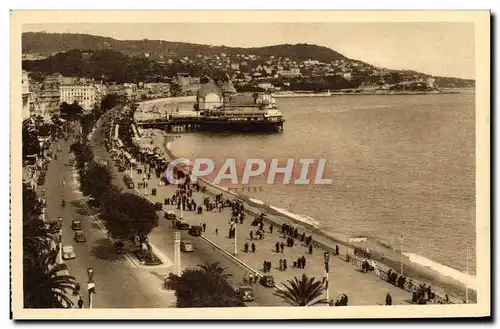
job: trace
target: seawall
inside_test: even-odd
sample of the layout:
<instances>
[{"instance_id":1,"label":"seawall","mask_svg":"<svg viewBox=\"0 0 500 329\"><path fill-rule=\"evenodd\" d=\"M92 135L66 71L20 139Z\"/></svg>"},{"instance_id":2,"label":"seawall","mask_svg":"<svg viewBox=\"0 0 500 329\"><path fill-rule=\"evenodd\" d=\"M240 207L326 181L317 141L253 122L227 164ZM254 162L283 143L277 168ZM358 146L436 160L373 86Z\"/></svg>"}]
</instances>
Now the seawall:
<instances>
[{"instance_id":1,"label":"seawall","mask_svg":"<svg viewBox=\"0 0 500 329\"><path fill-rule=\"evenodd\" d=\"M343 250L348 251L351 256L349 261L360 267L363 259L353 256L352 257L354 248L367 248L368 246L364 243L351 243L345 235L325 232L311 223L297 219L297 216L293 216L282 211L281 209L252 198L242 193L236 193L225 188L214 184L202 178L198 178L199 183L207 188L207 192L214 194L221 193L226 197L232 199L237 199L246 203L248 212L255 217L261 213L268 213L267 221L280 226L283 223L298 227L308 235L313 235L313 244L325 250L329 250L333 252L336 244ZM442 274L437 272L430 267L422 266L414 262L405 255L403 258L404 272L405 276L412 278L413 283L424 282L433 286L433 290L444 299L445 291L454 303L463 303L465 292L464 284L451 277ZM383 279L388 269L399 272L401 264L401 256L398 251L386 249L381 252L376 252L376 248L369 246L370 250L373 250L372 257L380 266L379 276ZM170 142L163 142L163 147L167 155L171 158L177 158L172 152L170 146ZM476 300L476 294L472 289L469 293L469 298L471 301ZM170 103L175 103L175 100L171 100ZM444 289L435 288L440 287Z\"/></svg>"}]
</instances>

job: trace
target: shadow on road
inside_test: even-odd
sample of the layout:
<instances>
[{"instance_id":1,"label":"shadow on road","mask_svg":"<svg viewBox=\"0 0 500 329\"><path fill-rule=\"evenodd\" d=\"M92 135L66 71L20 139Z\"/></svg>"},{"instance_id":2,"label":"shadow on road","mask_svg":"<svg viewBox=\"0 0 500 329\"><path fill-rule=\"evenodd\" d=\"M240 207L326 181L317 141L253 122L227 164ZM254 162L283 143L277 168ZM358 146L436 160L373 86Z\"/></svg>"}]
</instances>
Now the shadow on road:
<instances>
[{"instance_id":1,"label":"shadow on road","mask_svg":"<svg viewBox=\"0 0 500 329\"><path fill-rule=\"evenodd\" d=\"M115 249L111 241L107 239L101 239L94 242L92 248L91 253L98 258L107 261L115 262L122 261L126 260L124 256L117 254Z\"/></svg>"}]
</instances>

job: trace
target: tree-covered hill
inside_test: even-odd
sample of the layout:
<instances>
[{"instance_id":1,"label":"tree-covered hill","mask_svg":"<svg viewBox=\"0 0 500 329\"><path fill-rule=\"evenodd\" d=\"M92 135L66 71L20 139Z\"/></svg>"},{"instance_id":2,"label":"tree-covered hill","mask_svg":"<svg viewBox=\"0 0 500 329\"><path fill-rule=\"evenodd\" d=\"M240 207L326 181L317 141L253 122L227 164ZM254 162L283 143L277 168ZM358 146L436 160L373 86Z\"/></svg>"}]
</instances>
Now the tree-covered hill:
<instances>
[{"instance_id":1,"label":"tree-covered hill","mask_svg":"<svg viewBox=\"0 0 500 329\"><path fill-rule=\"evenodd\" d=\"M211 55L225 53L229 56L244 55L252 54L263 57L273 56L280 57L287 57L293 60L302 60L313 59L325 62L347 58L341 54L329 48L315 45L303 44L292 45L288 44L253 48L244 48L220 46L216 46L159 40L118 40L111 38L83 34L28 32L22 34L22 54L38 54L48 56L55 53L75 49L96 51L107 49L117 51L132 56L144 57L144 53L148 53L149 58L159 60L165 57L194 57L200 54Z\"/></svg>"}]
</instances>

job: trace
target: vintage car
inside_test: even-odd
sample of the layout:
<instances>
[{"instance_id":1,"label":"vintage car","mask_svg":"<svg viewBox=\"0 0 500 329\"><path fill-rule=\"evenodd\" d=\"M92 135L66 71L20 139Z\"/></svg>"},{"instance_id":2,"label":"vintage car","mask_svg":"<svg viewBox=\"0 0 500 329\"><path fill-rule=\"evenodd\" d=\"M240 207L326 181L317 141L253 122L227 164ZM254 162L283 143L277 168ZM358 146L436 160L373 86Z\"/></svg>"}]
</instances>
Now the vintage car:
<instances>
[{"instance_id":1,"label":"vintage car","mask_svg":"<svg viewBox=\"0 0 500 329\"><path fill-rule=\"evenodd\" d=\"M189 234L193 236L201 236L202 231L202 227L198 225L194 225L190 227L188 233Z\"/></svg>"},{"instance_id":2,"label":"vintage car","mask_svg":"<svg viewBox=\"0 0 500 329\"><path fill-rule=\"evenodd\" d=\"M81 230L82 230L83 226L82 228L82 222L79 220L72 220L71 228L76 231Z\"/></svg>"},{"instance_id":3,"label":"vintage car","mask_svg":"<svg viewBox=\"0 0 500 329\"><path fill-rule=\"evenodd\" d=\"M67 260L76 258L76 256L74 252L73 247L68 245L69 246L63 246L62 251L62 256L63 260Z\"/></svg>"},{"instance_id":4,"label":"vintage car","mask_svg":"<svg viewBox=\"0 0 500 329\"><path fill-rule=\"evenodd\" d=\"M261 284L265 287L274 287L275 285L274 277L270 275L264 275L261 279Z\"/></svg>"},{"instance_id":5,"label":"vintage car","mask_svg":"<svg viewBox=\"0 0 500 329\"><path fill-rule=\"evenodd\" d=\"M174 223L174 227L180 230L189 230L190 226L188 223L182 220L177 219Z\"/></svg>"},{"instance_id":6,"label":"vintage car","mask_svg":"<svg viewBox=\"0 0 500 329\"><path fill-rule=\"evenodd\" d=\"M191 252L193 251L193 247L191 241L187 240L183 241L181 241L180 247L183 252Z\"/></svg>"},{"instance_id":7,"label":"vintage car","mask_svg":"<svg viewBox=\"0 0 500 329\"><path fill-rule=\"evenodd\" d=\"M77 242L86 242L85 234L84 234L83 230L79 230L75 232L74 236L74 240Z\"/></svg>"},{"instance_id":8,"label":"vintage car","mask_svg":"<svg viewBox=\"0 0 500 329\"><path fill-rule=\"evenodd\" d=\"M116 242L115 240L114 246L117 254L124 254L125 252L125 246L123 242L118 240Z\"/></svg>"},{"instance_id":9,"label":"vintage car","mask_svg":"<svg viewBox=\"0 0 500 329\"><path fill-rule=\"evenodd\" d=\"M251 287L247 286L243 286L241 287L237 287L235 291L238 298L244 302L254 301L255 299L254 293Z\"/></svg>"},{"instance_id":10,"label":"vintage car","mask_svg":"<svg viewBox=\"0 0 500 329\"><path fill-rule=\"evenodd\" d=\"M154 204L155 210L162 210L163 208L163 204L161 202L157 202Z\"/></svg>"},{"instance_id":11,"label":"vintage car","mask_svg":"<svg viewBox=\"0 0 500 329\"><path fill-rule=\"evenodd\" d=\"M176 220L176 216L174 212L170 211L166 211L164 214L164 218L170 220Z\"/></svg>"}]
</instances>

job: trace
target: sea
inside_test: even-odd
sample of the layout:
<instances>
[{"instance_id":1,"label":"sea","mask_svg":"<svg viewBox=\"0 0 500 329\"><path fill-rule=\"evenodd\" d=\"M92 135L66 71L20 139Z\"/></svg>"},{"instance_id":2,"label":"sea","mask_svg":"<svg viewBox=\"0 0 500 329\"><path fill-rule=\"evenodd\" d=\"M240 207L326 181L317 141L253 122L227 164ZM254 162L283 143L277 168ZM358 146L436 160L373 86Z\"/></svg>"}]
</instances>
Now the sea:
<instances>
[{"instance_id":1,"label":"sea","mask_svg":"<svg viewBox=\"0 0 500 329\"><path fill-rule=\"evenodd\" d=\"M204 157L220 163L229 158L236 158L238 163L249 158L280 159L325 159L326 165L323 177L332 179L332 184L320 185L267 184L264 179L251 182L257 189L243 192L251 197L301 215L307 216L318 222L323 230L349 237L367 237L398 250L404 236L404 252L415 261L443 272L452 271L475 273L476 228L475 221L475 98L473 90L463 90L458 94L395 95L352 95L306 98L278 98L276 103L286 120L283 133L273 134L184 133L170 145L174 154L192 159Z\"/></svg>"}]
</instances>

